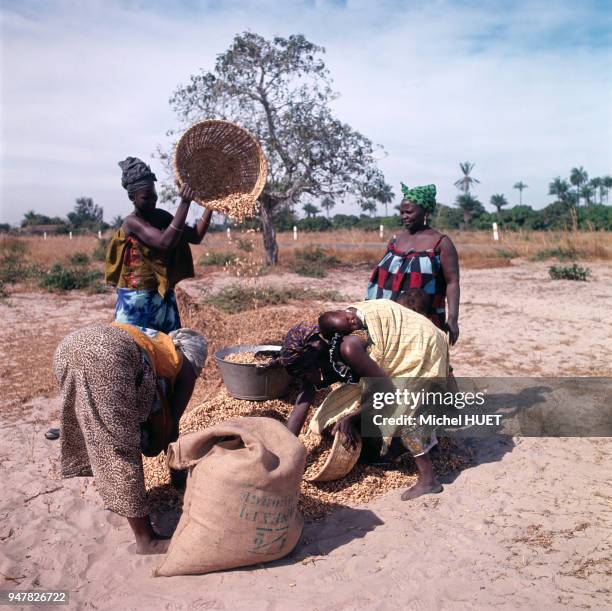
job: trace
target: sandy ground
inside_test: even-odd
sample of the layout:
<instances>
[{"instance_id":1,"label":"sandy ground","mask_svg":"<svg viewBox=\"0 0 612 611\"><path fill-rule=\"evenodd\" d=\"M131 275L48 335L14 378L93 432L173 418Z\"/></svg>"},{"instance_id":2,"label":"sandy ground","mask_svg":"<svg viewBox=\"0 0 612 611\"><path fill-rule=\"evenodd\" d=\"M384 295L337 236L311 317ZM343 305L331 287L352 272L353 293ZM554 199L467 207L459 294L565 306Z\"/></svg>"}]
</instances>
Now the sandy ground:
<instances>
[{"instance_id":1,"label":"sandy ground","mask_svg":"<svg viewBox=\"0 0 612 611\"><path fill-rule=\"evenodd\" d=\"M73 327L96 321L108 321L112 313L113 295L89 297L15 293L1 306L2 386L0 468L5 491L0 501L0 588L68 588L74 608L115 609L381 609L500 609L571 608L608 609L612 607L612 487L609 476L612 465L612 445L609 439L515 439L501 437L473 442L474 465L445 478L445 493L403 504L395 491L365 506L338 509L322 521L307 524L301 542L291 556L270 565L197 577L151 578L151 572L160 559L132 555L131 534L125 520L103 509L91 479L58 479L59 443L46 441L41 433L55 421L59 402L46 374L56 342ZM592 263L593 278L588 284L547 280L546 265L519 264L504 268L465 271L462 282L461 340L451 356L457 375L611 375L612 330L606 318L612 295L612 268ZM360 297L368 270L343 270L324 280L309 280L287 274L266 276L260 282L337 289L348 301ZM228 282L227 275L217 273L182 284L194 297ZM167 528L171 516L155 516L161 528Z\"/></svg>"}]
</instances>

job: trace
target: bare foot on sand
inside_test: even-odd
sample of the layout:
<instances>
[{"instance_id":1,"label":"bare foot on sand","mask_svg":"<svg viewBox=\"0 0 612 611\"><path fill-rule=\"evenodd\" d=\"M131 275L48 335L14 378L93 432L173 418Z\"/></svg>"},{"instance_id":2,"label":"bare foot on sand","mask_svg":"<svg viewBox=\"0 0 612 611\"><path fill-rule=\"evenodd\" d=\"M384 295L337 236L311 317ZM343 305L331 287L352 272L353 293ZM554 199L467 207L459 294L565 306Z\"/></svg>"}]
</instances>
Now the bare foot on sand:
<instances>
[{"instance_id":1,"label":"bare foot on sand","mask_svg":"<svg viewBox=\"0 0 612 611\"><path fill-rule=\"evenodd\" d=\"M434 494L442 492L443 486L435 479L432 481L424 481L420 480L413 486L404 491L401 496L401 500L405 501L414 499L425 494Z\"/></svg>"}]
</instances>

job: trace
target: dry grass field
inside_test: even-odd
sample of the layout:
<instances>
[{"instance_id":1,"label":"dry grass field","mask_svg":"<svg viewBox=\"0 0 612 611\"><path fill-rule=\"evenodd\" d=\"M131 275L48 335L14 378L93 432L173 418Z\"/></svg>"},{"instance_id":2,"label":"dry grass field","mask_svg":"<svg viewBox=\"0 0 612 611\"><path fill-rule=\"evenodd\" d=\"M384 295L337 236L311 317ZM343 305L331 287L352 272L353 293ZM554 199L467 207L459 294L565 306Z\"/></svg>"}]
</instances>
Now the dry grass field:
<instances>
[{"instance_id":1,"label":"dry grass field","mask_svg":"<svg viewBox=\"0 0 612 611\"><path fill-rule=\"evenodd\" d=\"M452 238L459 251L462 269L472 269L507 266L512 258L535 259L555 258L555 252L586 261L592 260L605 261L612 259L612 232L512 232L502 233L498 242L493 241L491 232L451 231L447 234ZM293 250L311 247L320 247L344 264L374 264L393 234L389 229L385 229L383 240L377 231L343 230L328 232L299 232L297 242L293 238L293 232L278 233L279 261L281 266L291 262ZM92 254L98 242L96 236L76 236L71 240L66 236L50 236L45 240L38 236L18 238L27 245L29 256L33 262L48 266L61 261L78 252ZM261 236L258 232L233 232L229 241L225 232L209 233L202 244L192 247L196 263L206 252L235 252L246 258L263 262L264 254ZM0 249L3 242L10 238L1 238Z\"/></svg>"}]
</instances>

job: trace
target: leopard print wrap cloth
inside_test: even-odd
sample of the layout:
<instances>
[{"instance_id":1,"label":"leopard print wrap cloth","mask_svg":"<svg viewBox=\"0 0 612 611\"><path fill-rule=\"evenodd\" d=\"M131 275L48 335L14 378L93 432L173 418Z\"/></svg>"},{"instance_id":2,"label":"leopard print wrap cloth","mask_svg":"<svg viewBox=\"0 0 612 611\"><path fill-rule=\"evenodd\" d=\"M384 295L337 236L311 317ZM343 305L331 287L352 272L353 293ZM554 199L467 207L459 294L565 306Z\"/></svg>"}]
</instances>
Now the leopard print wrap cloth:
<instances>
[{"instance_id":1,"label":"leopard print wrap cloth","mask_svg":"<svg viewBox=\"0 0 612 611\"><path fill-rule=\"evenodd\" d=\"M147 420L155 396L156 382L154 372L145 360L141 351L132 338L122 330L108 325L94 325L71 333L62 340L54 356L54 371L60 387L61 399L61 473L63 477L94 476L98 490L106 508L126 517L143 517L150 513L146 495L140 446L140 423Z\"/></svg>"}]
</instances>

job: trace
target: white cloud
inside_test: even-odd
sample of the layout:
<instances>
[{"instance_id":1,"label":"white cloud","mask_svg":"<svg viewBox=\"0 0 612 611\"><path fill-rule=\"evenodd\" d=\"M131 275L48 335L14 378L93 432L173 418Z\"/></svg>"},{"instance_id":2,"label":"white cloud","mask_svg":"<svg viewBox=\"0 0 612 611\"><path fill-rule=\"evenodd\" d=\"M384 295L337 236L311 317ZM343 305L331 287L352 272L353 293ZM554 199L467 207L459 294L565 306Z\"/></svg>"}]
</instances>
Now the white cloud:
<instances>
[{"instance_id":1,"label":"white cloud","mask_svg":"<svg viewBox=\"0 0 612 611\"><path fill-rule=\"evenodd\" d=\"M30 207L47 214L67 214L78 195L86 194L105 207L105 218L128 212L129 204L119 182L118 160L130 154L148 159L176 121L167 102L173 90L201 68L210 69L236 33L248 28L267 36L300 32L328 49L326 59L341 97L334 103L338 116L387 149L380 165L397 193L399 180L416 183L436 182L442 202L454 199L459 160L476 162L475 175L482 181L477 193L485 203L493 192L503 192L514 202L513 183L521 179L530 186L523 199L540 207L548 201L547 184L555 175L567 175L573 165L583 165L593 176L612 172L612 89L609 50L594 43L596 25L606 17L576 3L499 3L472 5L461 2L382 2L242 3L166 3L141 5L115 1L72 2L6 6L2 15L2 100L1 221L17 222ZM158 161L151 160L154 171L164 176Z\"/></svg>"}]
</instances>

